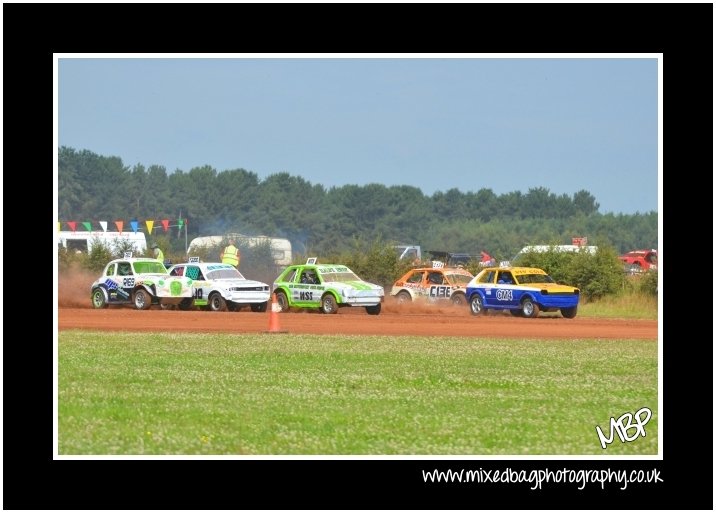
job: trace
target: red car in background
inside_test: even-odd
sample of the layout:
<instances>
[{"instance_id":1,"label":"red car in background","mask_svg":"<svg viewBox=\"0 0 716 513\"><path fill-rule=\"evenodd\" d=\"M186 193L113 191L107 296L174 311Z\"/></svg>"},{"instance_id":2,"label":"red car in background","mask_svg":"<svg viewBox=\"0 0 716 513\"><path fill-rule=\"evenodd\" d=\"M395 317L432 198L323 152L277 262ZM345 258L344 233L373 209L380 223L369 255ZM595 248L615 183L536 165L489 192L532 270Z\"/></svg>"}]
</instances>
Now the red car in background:
<instances>
[{"instance_id":1,"label":"red car in background","mask_svg":"<svg viewBox=\"0 0 716 513\"><path fill-rule=\"evenodd\" d=\"M635 273L651 270L657 270L658 258L656 249L644 249L631 251L620 256L619 258L624 264L626 270L630 272Z\"/></svg>"}]
</instances>

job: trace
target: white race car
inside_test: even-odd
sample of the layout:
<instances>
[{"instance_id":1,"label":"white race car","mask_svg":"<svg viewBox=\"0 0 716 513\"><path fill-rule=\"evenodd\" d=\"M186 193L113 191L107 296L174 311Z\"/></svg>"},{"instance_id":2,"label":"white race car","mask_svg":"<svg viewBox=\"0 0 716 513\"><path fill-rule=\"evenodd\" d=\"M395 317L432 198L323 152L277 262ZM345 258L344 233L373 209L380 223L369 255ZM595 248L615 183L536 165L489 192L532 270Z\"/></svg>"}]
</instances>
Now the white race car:
<instances>
[{"instance_id":1,"label":"white race car","mask_svg":"<svg viewBox=\"0 0 716 513\"><path fill-rule=\"evenodd\" d=\"M170 276L162 262L151 258L132 258L128 252L127 257L113 260L106 265L101 277L94 282L91 287L91 300L94 308L105 308L110 305L133 304L136 309L149 309L153 304L163 306L176 305L185 300L191 301L193 293L193 282L190 278Z\"/></svg>"},{"instance_id":2,"label":"white race car","mask_svg":"<svg viewBox=\"0 0 716 513\"><path fill-rule=\"evenodd\" d=\"M269 285L265 283L246 279L233 265L220 263L191 261L187 263L176 264L170 267L169 272L171 276L188 278L193 280L193 299L181 301L178 306L181 310L189 310L192 306L205 307L212 311L238 311L244 306L249 306L252 312L266 312L270 298Z\"/></svg>"}]
</instances>

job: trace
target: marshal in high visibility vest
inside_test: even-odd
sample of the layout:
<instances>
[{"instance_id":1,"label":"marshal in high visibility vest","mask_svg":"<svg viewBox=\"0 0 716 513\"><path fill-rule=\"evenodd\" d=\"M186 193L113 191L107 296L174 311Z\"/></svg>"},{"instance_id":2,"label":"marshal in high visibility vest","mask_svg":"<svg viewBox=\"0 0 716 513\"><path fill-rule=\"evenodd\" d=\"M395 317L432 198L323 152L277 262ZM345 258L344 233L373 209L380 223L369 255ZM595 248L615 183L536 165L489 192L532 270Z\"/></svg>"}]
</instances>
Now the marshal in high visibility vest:
<instances>
[{"instance_id":1,"label":"marshal in high visibility vest","mask_svg":"<svg viewBox=\"0 0 716 513\"><path fill-rule=\"evenodd\" d=\"M227 264L233 265L237 268L239 267L240 259L240 251L235 245L235 239L229 239L229 245L225 247L220 256L221 262Z\"/></svg>"}]
</instances>

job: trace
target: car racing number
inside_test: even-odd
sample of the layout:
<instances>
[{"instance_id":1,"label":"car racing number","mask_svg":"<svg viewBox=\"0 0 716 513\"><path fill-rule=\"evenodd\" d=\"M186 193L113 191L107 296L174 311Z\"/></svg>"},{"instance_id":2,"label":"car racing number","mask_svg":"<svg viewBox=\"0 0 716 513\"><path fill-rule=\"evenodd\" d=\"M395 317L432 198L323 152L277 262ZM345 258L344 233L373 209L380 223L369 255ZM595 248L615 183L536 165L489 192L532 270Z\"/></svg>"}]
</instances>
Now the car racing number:
<instances>
[{"instance_id":1,"label":"car racing number","mask_svg":"<svg viewBox=\"0 0 716 513\"><path fill-rule=\"evenodd\" d=\"M123 280L123 287L126 288L133 288L135 285L135 278L133 277L124 277Z\"/></svg>"},{"instance_id":2,"label":"car racing number","mask_svg":"<svg viewBox=\"0 0 716 513\"><path fill-rule=\"evenodd\" d=\"M428 294L430 298L448 298L451 296L452 288L451 286L440 286L434 285L430 287Z\"/></svg>"},{"instance_id":3,"label":"car racing number","mask_svg":"<svg viewBox=\"0 0 716 513\"><path fill-rule=\"evenodd\" d=\"M313 301L313 291L299 291L299 300L302 301Z\"/></svg>"},{"instance_id":4,"label":"car racing number","mask_svg":"<svg viewBox=\"0 0 716 513\"><path fill-rule=\"evenodd\" d=\"M498 289L495 295L497 300L500 301L512 301L513 299L513 291L510 289Z\"/></svg>"}]
</instances>

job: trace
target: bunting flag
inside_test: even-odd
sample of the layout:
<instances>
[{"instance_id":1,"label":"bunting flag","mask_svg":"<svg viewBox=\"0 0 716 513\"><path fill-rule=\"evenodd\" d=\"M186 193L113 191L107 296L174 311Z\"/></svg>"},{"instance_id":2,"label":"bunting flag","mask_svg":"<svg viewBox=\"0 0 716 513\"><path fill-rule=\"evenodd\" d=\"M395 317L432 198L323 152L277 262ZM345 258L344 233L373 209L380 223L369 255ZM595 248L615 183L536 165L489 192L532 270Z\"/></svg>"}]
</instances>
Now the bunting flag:
<instances>
[{"instance_id":1,"label":"bunting flag","mask_svg":"<svg viewBox=\"0 0 716 513\"><path fill-rule=\"evenodd\" d=\"M105 233L108 229L108 221L99 221L93 220L77 222L73 220L71 221L57 221L57 227L58 231L62 231L62 226L65 222L71 231L76 232L78 223L87 231L92 232L97 223ZM177 218L174 224L169 224L174 221L167 219L162 219L160 222L164 232L168 232L170 228L177 227L179 231L188 226L189 219L185 218ZM136 218L128 222L132 230L135 234L140 230L140 222ZM144 220L147 233L151 235L154 228L155 220L151 219ZM122 234L125 225L125 221L120 219L114 221L117 231Z\"/></svg>"}]
</instances>

